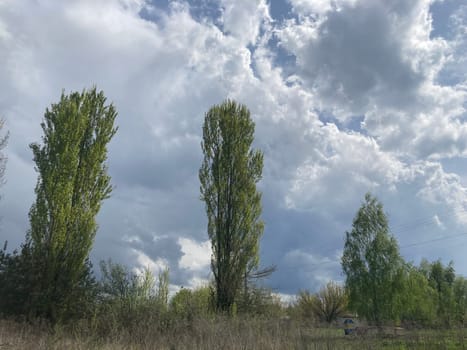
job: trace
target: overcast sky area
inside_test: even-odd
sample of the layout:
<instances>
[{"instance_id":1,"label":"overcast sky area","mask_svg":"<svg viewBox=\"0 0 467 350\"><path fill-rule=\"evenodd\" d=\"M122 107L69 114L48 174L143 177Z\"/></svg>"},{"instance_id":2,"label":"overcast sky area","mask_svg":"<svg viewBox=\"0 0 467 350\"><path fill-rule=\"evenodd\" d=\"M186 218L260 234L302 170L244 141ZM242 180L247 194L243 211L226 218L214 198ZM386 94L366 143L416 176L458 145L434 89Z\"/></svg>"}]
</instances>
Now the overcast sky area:
<instances>
[{"instance_id":1,"label":"overcast sky area","mask_svg":"<svg viewBox=\"0 0 467 350\"><path fill-rule=\"evenodd\" d=\"M329 280L343 281L340 263L345 233L368 190L381 199L404 258L417 264L421 259L453 261L457 273L467 276L467 4L462 0L198 0L186 1L164 0L0 0L0 116L4 118L11 137L4 152L8 157L6 183L0 190L0 241L8 240L10 249L20 246L28 229L28 211L35 198L34 187L37 179L29 143L41 141L41 122L46 108L59 101L62 90L67 93L97 86L117 108L119 130L109 146L108 166L115 188L111 198L105 201L98 217L99 228L91 256L95 265L107 258L134 268L149 266L156 274L163 266L169 266L172 288L198 286L210 278L210 250L204 204L200 201L198 173L202 158L200 145L205 111L229 97L247 106L256 124L255 146L264 152L263 180L258 185L263 194L264 235L261 241L261 266L276 264L278 269L265 283L279 293L294 294L300 289L316 290Z\"/></svg>"}]
</instances>

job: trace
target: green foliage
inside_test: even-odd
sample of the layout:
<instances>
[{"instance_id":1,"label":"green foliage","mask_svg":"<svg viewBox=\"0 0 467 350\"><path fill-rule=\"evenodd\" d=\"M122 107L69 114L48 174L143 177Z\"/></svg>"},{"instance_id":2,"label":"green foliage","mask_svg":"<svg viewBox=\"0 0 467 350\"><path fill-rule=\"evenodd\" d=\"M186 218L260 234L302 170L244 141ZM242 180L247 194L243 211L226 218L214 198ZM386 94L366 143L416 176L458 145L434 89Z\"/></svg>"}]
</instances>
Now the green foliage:
<instances>
[{"instance_id":1,"label":"green foliage","mask_svg":"<svg viewBox=\"0 0 467 350\"><path fill-rule=\"evenodd\" d=\"M167 268L161 272L159 273L158 280L157 298L160 305L165 309L167 309L168 304L169 288L169 269ZM150 270L146 270L147 273Z\"/></svg>"},{"instance_id":2,"label":"green foliage","mask_svg":"<svg viewBox=\"0 0 467 350\"><path fill-rule=\"evenodd\" d=\"M43 271L44 266L37 261L32 255L32 248L28 245L23 243L20 253L16 250L11 253L6 253L6 247L0 253L0 314L11 316L23 316L33 319L37 316L32 311L44 306L38 301L40 301L34 293L36 292L34 288L38 282L38 277ZM76 284L74 289L70 291L69 298L73 300L73 307L67 310L67 317L74 319L79 318L92 313L97 294L97 287L92 272L92 266L88 258L84 263L83 276L80 276L80 282Z\"/></svg>"},{"instance_id":3,"label":"green foliage","mask_svg":"<svg viewBox=\"0 0 467 350\"><path fill-rule=\"evenodd\" d=\"M346 292L344 288L336 283L331 281L325 287L321 288L319 292L314 295L311 306L314 313L319 320L329 323L329 324L337 320L337 318L343 315L346 311L348 301Z\"/></svg>"},{"instance_id":4,"label":"green foliage","mask_svg":"<svg viewBox=\"0 0 467 350\"><path fill-rule=\"evenodd\" d=\"M314 309L314 301L315 297L310 291L306 290L301 290L298 294L295 303L291 306L289 310L289 314L294 317L299 319L309 321L307 322L315 323L316 319L316 315Z\"/></svg>"},{"instance_id":5,"label":"green foliage","mask_svg":"<svg viewBox=\"0 0 467 350\"><path fill-rule=\"evenodd\" d=\"M359 314L377 325L381 325L383 321L399 319L398 310L396 302L402 290L403 261L400 256L397 242L393 236L389 234L388 222L381 203L369 193L365 195L365 201L354 218L351 232L347 232L342 260L342 265L346 280L346 287L349 293L349 306Z\"/></svg>"},{"instance_id":6,"label":"green foliage","mask_svg":"<svg viewBox=\"0 0 467 350\"><path fill-rule=\"evenodd\" d=\"M20 253L16 250L11 253L7 253L7 243L6 241L2 251L0 249L0 315L13 316L20 314L25 314L25 309L30 292L30 282L28 279L33 275L29 272L34 268L30 263L32 259L28 256L29 250L24 250Z\"/></svg>"},{"instance_id":7,"label":"green foliage","mask_svg":"<svg viewBox=\"0 0 467 350\"><path fill-rule=\"evenodd\" d=\"M140 273L130 272L128 268L120 264L113 263L109 260L106 262L102 261L100 265L102 278L99 284L99 293L100 299L98 307L98 312L100 315L100 319L105 319L109 326L121 328L132 328L140 322L145 322L158 320L167 311L167 299L169 279L169 273L168 269L164 270L159 276L159 280L156 287L156 280L150 269L146 268Z\"/></svg>"},{"instance_id":8,"label":"green foliage","mask_svg":"<svg viewBox=\"0 0 467 350\"><path fill-rule=\"evenodd\" d=\"M241 288L242 281L249 271L253 270L258 264L259 241L264 229L264 223L260 220L261 208L261 195L256 188L257 182L261 179L263 164L263 155L260 151L251 149L254 136L254 123L247 108L232 101L227 101L219 105L214 106L206 113L203 129L203 141L201 145L204 157L199 173L201 198L205 203L208 220L208 234L211 240L212 248L212 269L215 281L216 301L216 306L218 310L231 312L232 307Z\"/></svg>"},{"instance_id":9,"label":"green foliage","mask_svg":"<svg viewBox=\"0 0 467 350\"><path fill-rule=\"evenodd\" d=\"M43 144L30 144L39 176L35 191L37 201L32 205L29 215L31 228L28 233L26 245L31 251L32 265L42 267L36 271L31 293L30 312L34 315L44 317L54 322L71 315L83 308L77 301L86 299L79 291L85 292L91 280L88 258L97 229L96 216L104 199L108 198L112 190L106 164L107 152L107 145L116 132L114 121L117 113L112 105L105 105L106 101L103 92L98 92L94 89L80 93L62 94L60 102L47 109L41 124L44 134L42 138Z\"/></svg>"},{"instance_id":10,"label":"green foliage","mask_svg":"<svg viewBox=\"0 0 467 350\"><path fill-rule=\"evenodd\" d=\"M456 320L456 313L457 309L456 300L454 292L454 283L456 278L454 268L452 262L445 266L443 264L440 260L430 263L423 259L420 265L420 271L427 279L430 286L435 292L434 302L435 302L437 321L436 323L441 326L451 326Z\"/></svg>"},{"instance_id":11,"label":"green foliage","mask_svg":"<svg viewBox=\"0 0 467 350\"><path fill-rule=\"evenodd\" d=\"M401 321L406 325L437 327L450 327L460 325L464 325L467 311L467 281L462 277L456 277L452 262L446 266L439 260L431 263L423 259L418 268L408 264L405 269L405 273L403 277L404 287L404 291L399 301L399 305L401 310Z\"/></svg>"},{"instance_id":12,"label":"green foliage","mask_svg":"<svg viewBox=\"0 0 467 350\"><path fill-rule=\"evenodd\" d=\"M445 325L450 325L452 322L455 309L455 305L453 289L453 285L455 278L454 268L452 262L446 267L439 260L432 263L429 278L430 285L437 291L438 296L437 311L439 319L444 321Z\"/></svg>"},{"instance_id":13,"label":"green foliage","mask_svg":"<svg viewBox=\"0 0 467 350\"><path fill-rule=\"evenodd\" d=\"M147 267L142 274L137 274L129 271L128 268L120 264L113 263L109 259L107 262L101 261L100 265L102 277L100 283L100 289L104 296L109 299L122 300L127 300L132 304L136 303L140 300L148 299L155 295L155 279L151 272Z\"/></svg>"},{"instance_id":14,"label":"green foliage","mask_svg":"<svg viewBox=\"0 0 467 350\"><path fill-rule=\"evenodd\" d=\"M455 321L460 325L465 326L467 319L467 280L463 277L456 277L453 286L453 290L454 298L456 306L454 314Z\"/></svg>"},{"instance_id":15,"label":"green foliage","mask_svg":"<svg viewBox=\"0 0 467 350\"><path fill-rule=\"evenodd\" d=\"M197 318L206 318L212 315L213 308L212 291L210 287L206 286L207 287L201 287L193 290L185 288L181 288L172 298L170 302L169 310L176 318L191 321Z\"/></svg>"},{"instance_id":16,"label":"green foliage","mask_svg":"<svg viewBox=\"0 0 467 350\"><path fill-rule=\"evenodd\" d=\"M238 313L264 317L278 317L284 314L284 309L279 297L276 295L268 288L251 285L248 289L244 289L239 295L236 302Z\"/></svg>"},{"instance_id":17,"label":"green foliage","mask_svg":"<svg viewBox=\"0 0 467 350\"><path fill-rule=\"evenodd\" d=\"M430 326L434 324L436 320L436 311L437 297L436 292L431 286L425 275L417 268L409 264L407 264L404 270L403 279L403 288L402 293L399 294L398 306L400 310L400 319L406 326Z\"/></svg>"}]
</instances>

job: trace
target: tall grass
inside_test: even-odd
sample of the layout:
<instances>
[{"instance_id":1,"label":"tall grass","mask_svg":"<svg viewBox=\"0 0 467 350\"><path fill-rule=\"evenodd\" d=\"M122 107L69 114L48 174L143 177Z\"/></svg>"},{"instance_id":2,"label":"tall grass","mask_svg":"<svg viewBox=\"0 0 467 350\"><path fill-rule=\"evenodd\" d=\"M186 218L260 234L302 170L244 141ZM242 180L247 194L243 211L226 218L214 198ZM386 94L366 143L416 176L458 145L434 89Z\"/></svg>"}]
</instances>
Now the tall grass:
<instances>
[{"instance_id":1,"label":"tall grass","mask_svg":"<svg viewBox=\"0 0 467 350\"><path fill-rule=\"evenodd\" d=\"M154 324L148 323L129 328L101 329L90 321L76 322L70 325L51 328L44 324L28 324L5 320L0 321L0 349L24 350L61 349L158 349L164 350L231 349L293 349L302 350L357 349L361 350L368 349L467 349L466 329L446 330L417 330L411 331L402 336L393 336L373 334L364 336L344 336L343 331L335 327L310 327L290 319L265 319L242 316L231 318L216 316L211 318L189 320L170 319Z\"/></svg>"}]
</instances>

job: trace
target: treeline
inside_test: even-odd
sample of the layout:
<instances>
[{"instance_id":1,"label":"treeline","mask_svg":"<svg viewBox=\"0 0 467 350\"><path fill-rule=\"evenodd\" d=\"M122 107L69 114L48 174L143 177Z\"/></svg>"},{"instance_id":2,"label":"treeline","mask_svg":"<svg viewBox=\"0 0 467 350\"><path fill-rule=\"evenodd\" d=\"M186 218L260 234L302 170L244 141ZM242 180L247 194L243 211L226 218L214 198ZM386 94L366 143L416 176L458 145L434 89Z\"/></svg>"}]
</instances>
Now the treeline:
<instances>
[{"instance_id":1,"label":"treeline","mask_svg":"<svg viewBox=\"0 0 467 350\"><path fill-rule=\"evenodd\" d=\"M375 296L369 297L367 293L352 296L351 287L330 282L316 293L301 291L297 297L297 301L287 309L287 313L297 318L318 324L323 323L333 324L341 317L355 317L360 321L365 321L369 324L378 326L395 325L410 329L415 328L438 328L465 327L467 312L467 281L464 277L456 276L452 263L445 265L439 260L432 262L423 259L419 266L408 263L403 263L399 274L389 297L387 293L381 296L381 308L376 307L373 300ZM377 294L375 299L379 299Z\"/></svg>"},{"instance_id":2,"label":"treeline","mask_svg":"<svg viewBox=\"0 0 467 350\"><path fill-rule=\"evenodd\" d=\"M453 262L446 265L440 260L430 262L424 258L418 266L411 262L406 262L400 255L397 240L390 234L388 221L381 202L375 197L368 193L354 218L351 232L347 232L341 263L346 282L342 285L332 281L313 294L306 290L300 291L295 302L287 309L288 314L308 321L331 324L343 317L353 317L379 327L386 325L401 325L408 328L427 327L439 327L444 328L464 326L467 320L467 281L464 277L456 275Z\"/></svg>"},{"instance_id":3,"label":"treeline","mask_svg":"<svg viewBox=\"0 0 467 350\"><path fill-rule=\"evenodd\" d=\"M376 325L381 325L388 322L410 326L442 326L446 327L464 325L467 314L467 281L462 277L456 275L452 262L445 266L440 260L431 263L426 260L422 261L419 266L404 261L399 252L398 243L394 236L390 234L387 217L383 210L383 206L375 197L368 193L365 198L353 221L352 230L346 233L346 237L342 260L342 268L346 277L345 288L348 299L348 309L356 312L359 316Z\"/></svg>"},{"instance_id":4,"label":"treeline","mask_svg":"<svg viewBox=\"0 0 467 350\"><path fill-rule=\"evenodd\" d=\"M213 107L205 114L201 150L204 156L199 172L201 199L205 204L208 221L207 231L212 247L211 267L213 277L209 285L193 290L183 288L169 299L169 270L162 271L156 278L148 268L139 274L109 260L100 262L101 278L96 280L89 257L98 227L95 219L104 200L110 197L113 188L107 170L107 146L118 130L114 124L117 114L113 104L107 104L104 94L94 89L62 95L60 101L47 109L41 124L43 132L42 142L30 144L38 177L35 190L36 198L29 212L30 227L20 248L9 253L6 244L0 252L0 316L30 320L42 319L53 324L64 324L84 319L92 330L104 333L123 329L134 333L154 326L162 331L177 324L220 315L232 316L241 314L258 317L285 317L308 322L333 324L340 317L351 314L379 326L387 323L411 326L452 326L464 324L467 310L467 281L456 275L452 263L445 265L440 261L430 262L424 261L418 266L405 262L400 255L397 240L389 233L388 222L381 203L369 193L354 219L351 232L347 232L342 260L345 285L330 282L317 293L302 291L291 305L284 305L272 291L258 286L257 281L273 273L276 266L260 267L259 242L265 226L261 218L261 194L255 186L262 179L263 153L252 148L255 126L246 107L229 100ZM3 154L0 158L0 179L6 167ZM0 140L0 150L6 145L7 136Z\"/></svg>"}]
</instances>

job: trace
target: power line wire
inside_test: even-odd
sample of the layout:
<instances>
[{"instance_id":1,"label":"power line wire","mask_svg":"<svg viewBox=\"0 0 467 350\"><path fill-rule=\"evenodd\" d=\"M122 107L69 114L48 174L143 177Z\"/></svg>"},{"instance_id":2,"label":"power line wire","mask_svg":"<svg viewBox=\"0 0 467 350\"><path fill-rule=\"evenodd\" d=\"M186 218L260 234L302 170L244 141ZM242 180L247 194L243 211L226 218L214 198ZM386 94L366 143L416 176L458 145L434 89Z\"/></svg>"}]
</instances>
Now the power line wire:
<instances>
[{"instance_id":1,"label":"power line wire","mask_svg":"<svg viewBox=\"0 0 467 350\"><path fill-rule=\"evenodd\" d=\"M427 217L420 217L416 220L410 223L401 224L394 226L388 225L393 229L398 227L397 232L397 236L401 236L401 232L403 234L414 231L411 228L422 226L438 226L438 224L433 220L435 215L439 217L441 214L443 218L448 218L454 216L464 215L467 214L467 208L461 208L463 209L454 210L446 209L440 213L435 213L434 216ZM464 236L467 237L467 232L458 234L430 239L429 240L414 242L407 244L399 246L399 249L403 249L411 247L414 247L430 243L442 241L460 237ZM339 259L326 261L309 265L307 265L307 272L315 270L315 268L326 265L338 263L342 256L338 258ZM337 249L333 249L328 251L329 254ZM285 269L295 269L295 267L288 267ZM283 269L278 267L278 270Z\"/></svg>"},{"instance_id":2,"label":"power line wire","mask_svg":"<svg viewBox=\"0 0 467 350\"><path fill-rule=\"evenodd\" d=\"M422 245L428 243L429 243L446 240L463 236L467 237L467 233L466 232L458 234L449 236L441 237L436 238L424 241L416 242L404 245L405 246L400 246L400 249Z\"/></svg>"},{"instance_id":3,"label":"power line wire","mask_svg":"<svg viewBox=\"0 0 467 350\"><path fill-rule=\"evenodd\" d=\"M402 246L399 246L400 249L417 246L429 243L447 240L464 236L467 237L467 232L464 232L459 234L442 237L435 238L428 240L410 243ZM328 264L332 264L339 263L339 262L342 257L343 256L339 256L339 258L335 260L331 260L313 264L307 266L306 272L311 272L315 271L317 267L323 266ZM288 269L294 269L297 267L290 267L292 266L285 268ZM277 270L281 270L283 268L278 267Z\"/></svg>"}]
</instances>

